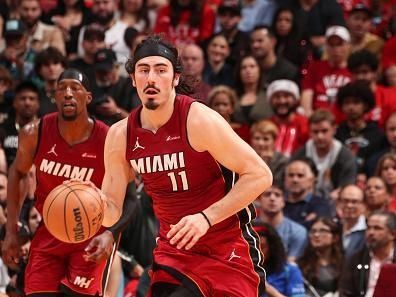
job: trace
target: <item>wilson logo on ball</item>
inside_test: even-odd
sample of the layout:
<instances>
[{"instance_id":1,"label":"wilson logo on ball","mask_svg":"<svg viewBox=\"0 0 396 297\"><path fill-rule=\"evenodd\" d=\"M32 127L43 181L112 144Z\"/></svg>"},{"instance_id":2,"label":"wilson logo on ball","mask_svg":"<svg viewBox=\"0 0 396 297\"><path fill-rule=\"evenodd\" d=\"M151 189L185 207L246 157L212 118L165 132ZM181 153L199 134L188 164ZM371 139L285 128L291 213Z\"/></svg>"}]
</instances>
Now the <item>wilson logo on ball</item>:
<instances>
[{"instance_id":1,"label":"wilson logo on ball","mask_svg":"<svg viewBox=\"0 0 396 297\"><path fill-rule=\"evenodd\" d=\"M85 237L84 234L84 229L83 227L81 213L80 208L74 208L73 211L75 223L75 227L73 228L74 234L74 239L76 242L81 241L83 241Z\"/></svg>"}]
</instances>

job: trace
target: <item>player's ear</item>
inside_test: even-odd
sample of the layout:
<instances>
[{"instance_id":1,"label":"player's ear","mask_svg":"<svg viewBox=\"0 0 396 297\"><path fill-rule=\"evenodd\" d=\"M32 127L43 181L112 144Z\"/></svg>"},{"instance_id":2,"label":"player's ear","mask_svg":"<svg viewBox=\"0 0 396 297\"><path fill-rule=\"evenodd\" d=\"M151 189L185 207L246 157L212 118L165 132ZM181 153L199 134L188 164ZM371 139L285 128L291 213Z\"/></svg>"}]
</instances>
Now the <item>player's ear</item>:
<instances>
[{"instance_id":1,"label":"player's ear","mask_svg":"<svg viewBox=\"0 0 396 297\"><path fill-rule=\"evenodd\" d=\"M87 92L87 96L86 105L89 105L91 103L92 99L92 93L91 92Z\"/></svg>"},{"instance_id":2,"label":"player's ear","mask_svg":"<svg viewBox=\"0 0 396 297\"><path fill-rule=\"evenodd\" d=\"M180 78L181 74L179 73L175 73L173 81L173 87L175 87L179 85Z\"/></svg>"},{"instance_id":3,"label":"player's ear","mask_svg":"<svg viewBox=\"0 0 396 297\"><path fill-rule=\"evenodd\" d=\"M136 84L135 79L133 74L130 74L130 76L132 83L133 87L136 87Z\"/></svg>"}]
</instances>

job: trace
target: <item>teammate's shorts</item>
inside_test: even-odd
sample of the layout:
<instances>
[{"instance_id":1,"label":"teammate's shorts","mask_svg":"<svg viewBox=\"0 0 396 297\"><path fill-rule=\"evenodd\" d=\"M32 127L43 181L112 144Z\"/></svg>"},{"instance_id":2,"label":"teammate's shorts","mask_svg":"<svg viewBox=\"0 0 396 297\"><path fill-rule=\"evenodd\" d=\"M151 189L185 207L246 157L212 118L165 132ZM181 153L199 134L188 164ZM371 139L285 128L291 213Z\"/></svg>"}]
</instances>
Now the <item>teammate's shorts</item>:
<instances>
[{"instance_id":1,"label":"teammate's shorts","mask_svg":"<svg viewBox=\"0 0 396 297\"><path fill-rule=\"evenodd\" d=\"M25 273L25 294L50 293L61 292L61 286L64 286L66 290L75 292L82 295L102 296L109 270L109 266L114 255L115 245L112 255L109 260L104 260L99 263L89 261L85 261L83 257L85 248L89 244L90 240L76 244L72 244L64 243L54 238L42 224L37 231L32 241L31 245L28 263Z\"/></svg>"},{"instance_id":2,"label":"teammate's shorts","mask_svg":"<svg viewBox=\"0 0 396 297\"><path fill-rule=\"evenodd\" d=\"M194 292L196 296L213 297L255 297L260 296L264 289L265 276L265 272L262 266L263 262L263 256L259 247L259 241L257 233L253 231L250 224L246 224L242 228L235 226L224 231L220 234L216 232L207 234L189 252L184 249L180 250L169 244L168 240L164 238L159 238L157 247L154 251L154 264L151 272L152 284L159 283L167 283L180 284ZM152 292L148 294L151 296Z\"/></svg>"}]
</instances>

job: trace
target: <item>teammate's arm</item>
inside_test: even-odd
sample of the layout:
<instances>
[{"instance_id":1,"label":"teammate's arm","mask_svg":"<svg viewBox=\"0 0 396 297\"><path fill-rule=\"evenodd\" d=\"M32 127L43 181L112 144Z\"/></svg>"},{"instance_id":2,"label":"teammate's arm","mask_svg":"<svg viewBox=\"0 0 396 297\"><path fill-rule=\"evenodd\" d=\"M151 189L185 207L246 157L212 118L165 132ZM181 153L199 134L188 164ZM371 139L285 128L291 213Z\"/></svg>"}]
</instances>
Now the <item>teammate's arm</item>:
<instances>
[{"instance_id":1,"label":"teammate's arm","mask_svg":"<svg viewBox=\"0 0 396 297\"><path fill-rule=\"evenodd\" d=\"M20 187L20 181L25 178L33 164L34 158L36 151L38 139L39 121L25 125L20 131L18 138L18 147L16 157L14 161L9 169L7 193L7 212L6 237L2 246L3 258L8 266L12 266L17 263L18 259L19 248L17 238L17 223L24 198L21 194Z\"/></svg>"},{"instance_id":2,"label":"teammate's arm","mask_svg":"<svg viewBox=\"0 0 396 297\"><path fill-rule=\"evenodd\" d=\"M104 154L105 173L102 185L102 191L107 199L107 204L102 225L108 227L113 226L119 219L121 217L126 190L128 183L134 179L134 174L125 157L126 151L127 127L127 118L118 122L111 126L108 132L105 143Z\"/></svg>"},{"instance_id":3,"label":"teammate's arm","mask_svg":"<svg viewBox=\"0 0 396 297\"><path fill-rule=\"evenodd\" d=\"M221 199L207 208L203 210L203 214L199 213L195 215L182 218L179 223L173 226L168 235L171 240L171 244L177 243L178 248L186 247L191 248L199 238L205 234L210 224L214 225L220 222L241 210L254 200L272 184L272 174L265 162L256 154L254 150L235 133L227 122L217 113L204 105L197 103L193 103L190 110L187 122L187 129L189 142L194 149L201 152L208 151L220 164L239 175L239 179L231 190ZM209 218L207 223L204 215Z\"/></svg>"}]
</instances>

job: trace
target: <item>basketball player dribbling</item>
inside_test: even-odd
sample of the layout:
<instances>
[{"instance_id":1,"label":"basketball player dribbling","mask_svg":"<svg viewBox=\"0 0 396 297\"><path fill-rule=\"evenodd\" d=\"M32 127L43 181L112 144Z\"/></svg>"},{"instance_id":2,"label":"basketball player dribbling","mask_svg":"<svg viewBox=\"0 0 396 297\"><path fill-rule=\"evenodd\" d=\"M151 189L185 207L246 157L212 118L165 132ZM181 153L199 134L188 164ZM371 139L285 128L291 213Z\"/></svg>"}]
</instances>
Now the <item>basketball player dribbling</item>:
<instances>
[{"instance_id":1,"label":"basketball player dribbling","mask_svg":"<svg viewBox=\"0 0 396 297\"><path fill-rule=\"evenodd\" d=\"M132 59L127 62L126 67L143 105L132 111L128 118L120 121L110 128L105 145L105 174L102 190L107 199L107 207L104 219L108 225L119 216L118 208L122 205L125 185L137 174L141 174L147 193L152 197L154 208L160 227L151 276L151 284L149 296L160 297L166 296L245 297L259 296L264 288L265 273L263 267L263 256L260 251L258 235L253 231L250 221L256 216L251 202L272 184L272 175L268 167L249 145L239 138L225 120L214 111L189 97L176 94L181 72L177 50L157 36L152 36L138 45Z\"/></svg>"},{"instance_id":2,"label":"basketball player dribbling","mask_svg":"<svg viewBox=\"0 0 396 297\"><path fill-rule=\"evenodd\" d=\"M45 199L51 190L63 182L70 179L78 179L94 183L97 187L101 187L104 173L104 164L103 159L104 143L108 128L105 124L94 120L88 116L87 105L92 100L87 77L79 71L74 69L67 69L60 75L55 96L58 112L44 116L41 120L28 124L20 130L18 151L15 160L9 170L6 237L2 247L3 257L7 265L13 268L17 265L19 248L17 238L17 222L24 197L20 197L19 183L26 175L33 164L36 166L37 188L35 193L36 207L41 214ZM114 252L115 241L120 227L119 223L107 230L103 227L92 240L74 244L63 243L50 235L44 224L40 225L31 243L28 265L25 272L25 292L27 296L102 296L110 260L109 256ZM85 251L88 245L94 250Z\"/></svg>"}]
</instances>

